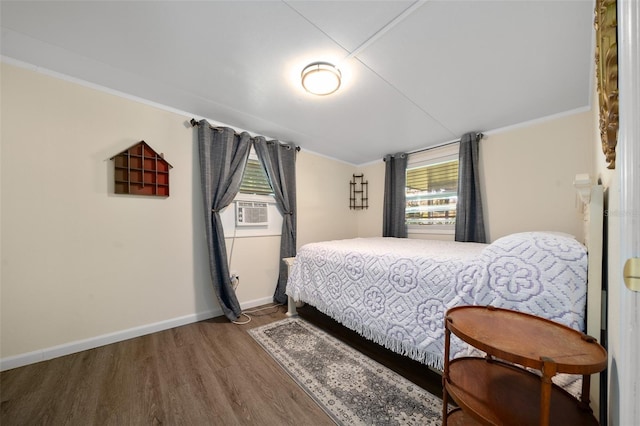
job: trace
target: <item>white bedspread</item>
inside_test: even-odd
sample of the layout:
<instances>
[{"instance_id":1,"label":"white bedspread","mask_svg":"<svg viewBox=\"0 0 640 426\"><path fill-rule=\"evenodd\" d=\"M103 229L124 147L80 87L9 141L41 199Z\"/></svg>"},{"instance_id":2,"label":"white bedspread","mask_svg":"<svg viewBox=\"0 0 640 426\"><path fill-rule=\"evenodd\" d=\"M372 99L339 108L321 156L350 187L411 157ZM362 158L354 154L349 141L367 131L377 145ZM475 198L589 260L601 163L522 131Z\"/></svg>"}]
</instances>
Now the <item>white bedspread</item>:
<instances>
[{"instance_id":1,"label":"white bedspread","mask_svg":"<svg viewBox=\"0 0 640 426\"><path fill-rule=\"evenodd\" d=\"M361 238L307 244L300 249L293 264L287 286L287 294L297 300L306 302L367 338L392 350L439 369L443 369L444 335L444 316L448 308L459 305L490 305L518 310L542 316L580 330L584 329L587 257L585 248L573 238L545 233L521 233L502 238L492 244L460 243L444 241L388 238ZM467 351L467 346L452 338L452 355L461 355Z\"/></svg>"}]
</instances>

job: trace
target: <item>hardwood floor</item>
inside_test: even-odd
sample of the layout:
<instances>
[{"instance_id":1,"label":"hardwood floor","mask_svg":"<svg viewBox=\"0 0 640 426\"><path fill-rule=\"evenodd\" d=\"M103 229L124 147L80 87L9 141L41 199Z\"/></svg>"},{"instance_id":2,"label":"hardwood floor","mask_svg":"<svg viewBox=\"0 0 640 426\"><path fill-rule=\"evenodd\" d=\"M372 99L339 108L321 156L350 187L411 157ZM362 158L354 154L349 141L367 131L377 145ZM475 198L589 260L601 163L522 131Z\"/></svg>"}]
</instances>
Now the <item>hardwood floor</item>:
<instances>
[{"instance_id":1,"label":"hardwood floor","mask_svg":"<svg viewBox=\"0 0 640 426\"><path fill-rule=\"evenodd\" d=\"M0 393L1 399L0 422L3 426L18 425L282 425L331 425L332 421L247 333L248 329L285 318L283 306L252 315L252 321L246 325L235 325L220 317L156 333L0 373Z\"/></svg>"},{"instance_id":2,"label":"hardwood floor","mask_svg":"<svg viewBox=\"0 0 640 426\"><path fill-rule=\"evenodd\" d=\"M286 307L279 306L251 314L253 320L245 325L236 325L221 317L148 335L0 373L0 424L4 426L23 425L312 425L334 425L332 421L314 402L247 333L248 329L285 318ZM424 365L375 345L308 306L298 310L301 317L315 324L369 356L441 398L441 377Z\"/></svg>"}]
</instances>

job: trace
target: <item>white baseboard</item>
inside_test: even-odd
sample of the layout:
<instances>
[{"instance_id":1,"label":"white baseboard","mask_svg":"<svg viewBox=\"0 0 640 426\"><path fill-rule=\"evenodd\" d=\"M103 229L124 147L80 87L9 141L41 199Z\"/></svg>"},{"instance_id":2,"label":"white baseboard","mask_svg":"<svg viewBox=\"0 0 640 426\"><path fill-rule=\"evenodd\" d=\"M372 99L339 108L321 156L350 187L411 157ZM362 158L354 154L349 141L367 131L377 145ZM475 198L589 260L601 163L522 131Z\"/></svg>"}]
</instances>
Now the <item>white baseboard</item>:
<instances>
[{"instance_id":1,"label":"white baseboard","mask_svg":"<svg viewBox=\"0 0 640 426\"><path fill-rule=\"evenodd\" d=\"M245 310L255 307L264 305L269 304L273 302L273 298L271 297L266 297L264 298L256 299L242 303L241 302L241 307L244 311Z\"/></svg>"},{"instance_id":2,"label":"white baseboard","mask_svg":"<svg viewBox=\"0 0 640 426\"><path fill-rule=\"evenodd\" d=\"M215 317L223 315L222 310L218 308L212 310L183 316L119 331L72 342L18 355L8 357L0 359L0 371L3 371L83 351L145 335L193 323ZM241 304L242 309L246 309L270 303L273 299L270 297L245 302Z\"/></svg>"}]
</instances>

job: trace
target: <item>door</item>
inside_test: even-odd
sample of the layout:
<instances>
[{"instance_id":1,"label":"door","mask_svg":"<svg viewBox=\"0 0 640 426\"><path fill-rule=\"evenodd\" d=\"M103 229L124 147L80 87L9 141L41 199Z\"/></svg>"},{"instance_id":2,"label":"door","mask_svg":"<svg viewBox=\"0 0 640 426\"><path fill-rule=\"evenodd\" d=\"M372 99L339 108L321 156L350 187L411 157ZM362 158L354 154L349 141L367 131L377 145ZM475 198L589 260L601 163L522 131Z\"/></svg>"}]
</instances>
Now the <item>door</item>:
<instances>
[{"instance_id":1,"label":"door","mask_svg":"<svg viewBox=\"0 0 640 426\"><path fill-rule=\"evenodd\" d=\"M640 54L640 2L633 0L618 0L618 45L620 108L620 126L618 139L620 192L620 262L611 262L610 267L619 268L621 277L623 265L631 258L640 258L640 119ZM611 422L622 425L640 425L640 370L638 366L640 359L640 289L630 289L623 282L609 284L619 286L620 296L616 306L612 305L609 309L619 309L619 323L611 326L617 327L618 351L612 355L612 374L617 375L619 400L616 405L611 399Z\"/></svg>"}]
</instances>

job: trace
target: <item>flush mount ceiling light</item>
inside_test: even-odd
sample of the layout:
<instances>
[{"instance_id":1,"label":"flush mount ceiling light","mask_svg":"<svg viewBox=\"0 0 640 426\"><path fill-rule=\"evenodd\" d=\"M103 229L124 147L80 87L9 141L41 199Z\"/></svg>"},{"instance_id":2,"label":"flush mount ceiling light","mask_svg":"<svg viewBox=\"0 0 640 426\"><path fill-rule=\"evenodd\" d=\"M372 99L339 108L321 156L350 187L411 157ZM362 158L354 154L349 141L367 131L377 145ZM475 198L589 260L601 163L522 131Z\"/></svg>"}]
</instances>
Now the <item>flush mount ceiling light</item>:
<instances>
[{"instance_id":1,"label":"flush mount ceiling light","mask_svg":"<svg viewBox=\"0 0 640 426\"><path fill-rule=\"evenodd\" d=\"M306 66L301 73L302 85L307 92L317 95L327 95L335 92L341 86L341 73L333 64L325 62L315 62Z\"/></svg>"}]
</instances>

